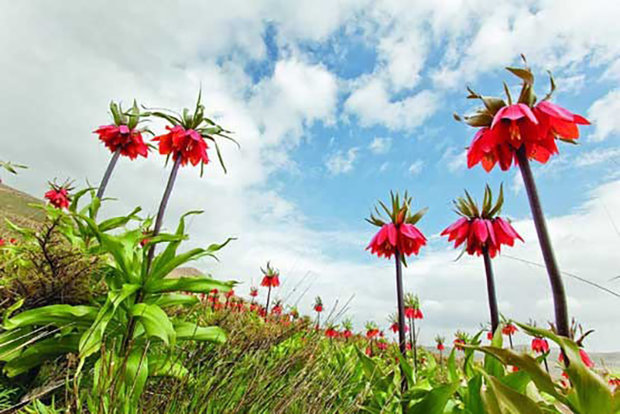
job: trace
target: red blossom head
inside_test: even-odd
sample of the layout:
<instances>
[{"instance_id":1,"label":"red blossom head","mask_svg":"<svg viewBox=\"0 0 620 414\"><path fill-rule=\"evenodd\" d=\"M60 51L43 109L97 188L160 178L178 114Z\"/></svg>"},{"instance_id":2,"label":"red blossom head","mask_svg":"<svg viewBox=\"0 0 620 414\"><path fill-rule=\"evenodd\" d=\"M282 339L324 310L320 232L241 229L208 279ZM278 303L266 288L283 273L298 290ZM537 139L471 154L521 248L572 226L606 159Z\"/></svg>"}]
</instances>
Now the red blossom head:
<instances>
[{"instance_id":1,"label":"red blossom head","mask_svg":"<svg viewBox=\"0 0 620 414\"><path fill-rule=\"evenodd\" d=\"M399 328L398 318L398 314L394 313L389 315L388 320L390 322L390 326L389 329L394 333L398 332ZM406 333L409 329L406 323L404 327L405 331Z\"/></svg>"},{"instance_id":2,"label":"red blossom head","mask_svg":"<svg viewBox=\"0 0 620 414\"><path fill-rule=\"evenodd\" d=\"M379 339L381 340L377 341L377 348L382 351L384 351L388 348L388 344L387 340L383 339Z\"/></svg>"},{"instance_id":3,"label":"red blossom head","mask_svg":"<svg viewBox=\"0 0 620 414\"><path fill-rule=\"evenodd\" d=\"M411 206L412 199L406 192L401 200L398 194L391 193L391 210L380 200L379 204L389 218L382 219L379 209L375 207L376 217L375 213L371 213L370 219L365 219L370 223L380 228L369 244L366 249L380 257L390 258L398 250L401 254L401 259L406 266L406 257L412 254L417 255L421 247L425 245L427 240L415 225L422 217L425 213L427 209L423 209L412 215Z\"/></svg>"},{"instance_id":4,"label":"red blossom head","mask_svg":"<svg viewBox=\"0 0 620 414\"><path fill-rule=\"evenodd\" d=\"M418 296L411 293L406 293L404 298L405 316L408 319L423 319L423 314L420 308L420 302Z\"/></svg>"},{"instance_id":5,"label":"red blossom head","mask_svg":"<svg viewBox=\"0 0 620 414\"><path fill-rule=\"evenodd\" d=\"M179 160L182 166L190 163L194 166L201 163L201 175L203 166L210 161L207 152L208 146L207 141L211 141L215 146L219 161L225 172L226 170L216 138L224 138L232 141L239 146L233 138L227 135L231 132L224 129L204 115L205 108L201 102L201 95L200 93L193 113L187 108L183 110L183 115L170 112L153 111L151 115L167 120L171 125L166 126L168 133L157 136L152 140L158 142L159 153L171 157L175 161Z\"/></svg>"},{"instance_id":6,"label":"red blossom head","mask_svg":"<svg viewBox=\"0 0 620 414\"><path fill-rule=\"evenodd\" d=\"M330 339L338 337L339 333L338 334L337 326L332 324L329 324L326 329L325 332L325 336Z\"/></svg>"},{"instance_id":7,"label":"red blossom head","mask_svg":"<svg viewBox=\"0 0 620 414\"><path fill-rule=\"evenodd\" d=\"M368 339L372 339L378 337L380 333L379 329L376 323L372 322L367 322L365 326L366 330L366 336Z\"/></svg>"},{"instance_id":8,"label":"red blossom head","mask_svg":"<svg viewBox=\"0 0 620 414\"><path fill-rule=\"evenodd\" d=\"M508 170L516 161L516 151L523 147L528 158L545 163L554 155L558 153L557 140L574 143L579 136L578 125L589 125L589 120L549 101L555 89L554 78L550 77L551 91L539 102L534 92L534 76L524 59L525 68L506 68L522 80L522 85L518 100L514 103L508 87L504 83L504 87L507 97L507 102L502 98L479 95L468 87L468 99L478 99L484 104L472 115L464 117L464 121L471 126L479 128L467 152L467 162L469 169L480 162L487 173L499 162L501 170ZM456 120L462 120L459 116L455 115Z\"/></svg>"},{"instance_id":9,"label":"red blossom head","mask_svg":"<svg viewBox=\"0 0 620 414\"><path fill-rule=\"evenodd\" d=\"M580 357L584 365L589 368L593 368L595 365L594 363L588 354L583 348L579 348L579 351ZM558 360L561 363L565 362L564 361L564 356L562 352L559 353Z\"/></svg>"},{"instance_id":10,"label":"red blossom head","mask_svg":"<svg viewBox=\"0 0 620 414\"><path fill-rule=\"evenodd\" d=\"M228 298L232 298L235 294L234 289L232 289L230 290L225 293L225 297Z\"/></svg>"},{"instance_id":11,"label":"red blossom head","mask_svg":"<svg viewBox=\"0 0 620 414\"><path fill-rule=\"evenodd\" d=\"M139 155L146 158L148 154L148 146L144 143L142 135L148 129L138 129L139 124L144 115L140 113L137 103L134 101L132 108L128 111L123 111L120 104L111 102L110 107L114 122L115 123L101 126L93 132L98 134L99 138L112 153L119 151L121 155L126 156L133 160Z\"/></svg>"},{"instance_id":12,"label":"red blossom head","mask_svg":"<svg viewBox=\"0 0 620 414\"><path fill-rule=\"evenodd\" d=\"M616 377L610 377L608 381L609 385L617 392L617 390L620 390L620 377L614 376Z\"/></svg>"},{"instance_id":13,"label":"red blossom head","mask_svg":"<svg viewBox=\"0 0 620 414\"><path fill-rule=\"evenodd\" d=\"M455 335L455 339L453 342L454 347L458 350L460 351L464 351L465 347L462 345L466 345L469 341L469 335L466 333L461 331L457 331Z\"/></svg>"},{"instance_id":14,"label":"red blossom head","mask_svg":"<svg viewBox=\"0 0 620 414\"><path fill-rule=\"evenodd\" d=\"M255 287L251 287L250 290L250 295L253 299L254 298L258 296L258 289Z\"/></svg>"},{"instance_id":15,"label":"red blossom head","mask_svg":"<svg viewBox=\"0 0 620 414\"><path fill-rule=\"evenodd\" d=\"M68 209L71 201L69 194L71 190L68 183L66 183L61 185L51 182L49 182L50 190L45 193L44 196L53 207L60 209Z\"/></svg>"},{"instance_id":16,"label":"red blossom head","mask_svg":"<svg viewBox=\"0 0 620 414\"><path fill-rule=\"evenodd\" d=\"M0 238L0 247L2 247L5 245L5 241L1 236Z\"/></svg>"},{"instance_id":17,"label":"red blossom head","mask_svg":"<svg viewBox=\"0 0 620 414\"><path fill-rule=\"evenodd\" d=\"M441 232L441 236L448 236L448 241L453 241L456 249L462 245L465 252L471 255L482 255L486 247L491 258L501 251L501 245L513 246L515 238L524 241L512 226L508 220L499 216L504 201L503 186L500 186L499 197L494 204L493 199L493 194L488 184L485 189L482 207L480 208L466 190L465 197L459 197L454 202L455 210L460 218Z\"/></svg>"},{"instance_id":18,"label":"red blossom head","mask_svg":"<svg viewBox=\"0 0 620 414\"><path fill-rule=\"evenodd\" d=\"M512 323L511 322L507 322L503 327L502 329L502 333L505 335L509 335L507 336L513 335L518 331L517 327Z\"/></svg>"},{"instance_id":19,"label":"red blossom head","mask_svg":"<svg viewBox=\"0 0 620 414\"><path fill-rule=\"evenodd\" d=\"M290 312L289 311L290 316L294 319L298 319L299 317L299 312L297 308L298 307L292 306Z\"/></svg>"},{"instance_id":20,"label":"red blossom head","mask_svg":"<svg viewBox=\"0 0 620 414\"><path fill-rule=\"evenodd\" d=\"M320 296L317 296L315 299L314 305L313 307L315 311L315 312L320 313L323 311L323 304L322 300Z\"/></svg>"},{"instance_id":21,"label":"red blossom head","mask_svg":"<svg viewBox=\"0 0 620 414\"><path fill-rule=\"evenodd\" d=\"M279 300L276 300L272 309L272 312L273 314L278 316L282 314L283 307L282 306L282 301L278 299Z\"/></svg>"},{"instance_id":22,"label":"red blossom head","mask_svg":"<svg viewBox=\"0 0 620 414\"><path fill-rule=\"evenodd\" d=\"M266 269L260 268L263 274L263 278L261 282L261 286L266 287L272 287L272 288L280 286L279 275L279 271L271 266L269 261L267 263Z\"/></svg>"},{"instance_id":23,"label":"red blossom head","mask_svg":"<svg viewBox=\"0 0 620 414\"><path fill-rule=\"evenodd\" d=\"M535 353L545 354L549 352L549 345L548 341L544 338L540 337L536 337L532 339L531 346L532 351L537 352Z\"/></svg>"}]
</instances>

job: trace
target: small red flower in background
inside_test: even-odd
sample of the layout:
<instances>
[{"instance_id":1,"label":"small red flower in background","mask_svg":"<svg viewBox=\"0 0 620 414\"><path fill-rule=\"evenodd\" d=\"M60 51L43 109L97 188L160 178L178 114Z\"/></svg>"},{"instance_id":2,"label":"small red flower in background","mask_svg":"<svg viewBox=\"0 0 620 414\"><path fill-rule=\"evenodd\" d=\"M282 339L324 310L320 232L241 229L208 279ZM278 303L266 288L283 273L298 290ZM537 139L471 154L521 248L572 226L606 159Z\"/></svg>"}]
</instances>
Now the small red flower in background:
<instances>
[{"instance_id":1,"label":"small red flower in background","mask_svg":"<svg viewBox=\"0 0 620 414\"><path fill-rule=\"evenodd\" d=\"M233 289L229 290L229 291L225 293L225 297L228 298L232 298L235 294L234 289Z\"/></svg>"},{"instance_id":2,"label":"small red flower in background","mask_svg":"<svg viewBox=\"0 0 620 414\"><path fill-rule=\"evenodd\" d=\"M353 336L353 334L351 330L344 330L342 333L342 337L346 339L347 339Z\"/></svg>"},{"instance_id":3,"label":"small red flower in background","mask_svg":"<svg viewBox=\"0 0 620 414\"><path fill-rule=\"evenodd\" d=\"M487 338L490 342L491 340L492 342L493 338L494 335L492 331L488 331L487 334Z\"/></svg>"},{"instance_id":4,"label":"small red flower in background","mask_svg":"<svg viewBox=\"0 0 620 414\"><path fill-rule=\"evenodd\" d=\"M261 306L258 311L259 316L264 317L266 316L266 310L265 308Z\"/></svg>"},{"instance_id":5,"label":"small red flower in background","mask_svg":"<svg viewBox=\"0 0 620 414\"><path fill-rule=\"evenodd\" d=\"M438 343L436 347L437 347L437 350L442 351L446 348L445 347L443 343Z\"/></svg>"},{"instance_id":6,"label":"small red flower in background","mask_svg":"<svg viewBox=\"0 0 620 414\"><path fill-rule=\"evenodd\" d=\"M277 301L276 301L272 309L272 312L273 314L278 316L282 314L282 310L283 310L281 301L279 300Z\"/></svg>"},{"instance_id":7,"label":"small red flower in background","mask_svg":"<svg viewBox=\"0 0 620 414\"><path fill-rule=\"evenodd\" d=\"M372 357L372 348L369 344L369 346L367 346L365 350L365 354L370 357Z\"/></svg>"},{"instance_id":8,"label":"small red flower in background","mask_svg":"<svg viewBox=\"0 0 620 414\"><path fill-rule=\"evenodd\" d=\"M462 217L442 231L441 236L448 235L448 241L454 241L454 247L457 248L463 244L466 252L470 255L475 254L479 256L483 254L483 249L488 247L489 255L493 258L500 251L502 245L513 246L515 238L524 241L508 221L498 216L503 205L503 186L500 187L500 194L494 206L491 188L487 184L485 188L484 201L481 210L466 190L465 197L459 197L454 203L457 213Z\"/></svg>"},{"instance_id":9,"label":"small red flower in background","mask_svg":"<svg viewBox=\"0 0 620 414\"><path fill-rule=\"evenodd\" d=\"M511 371L514 372L518 372L519 370L520 369L516 366L512 366L512 367Z\"/></svg>"},{"instance_id":10,"label":"small red flower in background","mask_svg":"<svg viewBox=\"0 0 620 414\"><path fill-rule=\"evenodd\" d=\"M5 241L4 239L0 237L0 247L4 246L5 245Z\"/></svg>"},{"instance_id":11,"label":"small red flower in background","mask_svg":"<svg viewBox=\"0 0 620 414\"><path fill-rule=\"evenodd\" d=\"M317 296L315 299L315 304L314 302L313 308L315 312L320 313L323 311L323 304L322 300L320 296Z\"/></svg>"},{"instance_id":12,"label":"small red flower in background","mask_svg":"<svg viewBox=\"0 0 620 414\"><path fill-rule=\"evenodd\" d=\"M154 137L153 140L159 142L159 153L163 155L171 155L174 161L180 158L180 162L182 166L187 165L188 162L195 166L200 163L207 164L209 160L207 153L208 146L204 138L198 132L193 129L186 129L180 125L176 125L172 127L166 126L168 133Z\"/></svg>"},{"instance_id":13,"label":"small red flower in background","mask_svg":"<svg viewBox=\"0 0 620 414\"><path fill-rule=\"evenodd\" d=\"M462 345L465 345L465 341L462 339L458 338L456 339L455 339L453 343L456 349L461 351L465 349L464 348Z\"/></svg>"},{"instance_id":14,"label":"small red flower in background","mask_svg":"<svg viewBox=\"0 0 620 414\"><path fill-rule=\"evenodd\" d=\"M146 158L148 154L148 146L144 143L142 135L140 131L136 129L131 129L126 125L116 125L112 124L110 125L100 126L94 133L98 134L99 138L112 153L113 153L119 150L121 155L126 156L133 160L139 155Z\"/></svg>"},{"instance_id":15,"label":"small red flower in background","mask_svg":"<svg viewBox=\"0 0 620 414\"><path fill-rule=\"evenodd\" d=\"M372 339L377 337L380 335L380 331L377 325L373 322L368 322L366 325L366 336L368 339Z\"/></svg>"},{"instance_id":16,"label":"small red flower in background","mask_svg":"<svg viewBox=\"0 0 620 414\"><path fill-rule=\"evenodd\" d=\"M537 337L532 340L531 344L531 348L534 352L543 354L548 353L550 348L549 347L548 341L544 338Z\"/></svg>"},{"instance_id":17,"label":"small red flower in background","mask_svg":"<svg viewBox=\"0 0 620 414\"><path fill-rule=\"evenodd\" d=\"M250 290L250 296L254 298L258 296L258 289L255 287L251 287Z\"/></svg>"},{"instance_id":18,"label":"small red flower in background","mask_svg":"<svg viewBox=\"0 0 620 414\"><path fill-rule=\"evenodd\" d=\"M608 380L609 385L616 390L620 389L620 377L613 377Z\"/></svg>"},{"instance_id":19,"label":"small red flower in background","mask_svg":"<svg viewBox=\"0 0 620 414\"><path fill-rule=\"evenodd\" d=\"M524 81L518 103L513 103L507 87L508 104L501 98L479 95L468 88L469 94L468 98L481 100L484 106L476 111L473 115L465 117L465 122L474 127L479 128L467 152L467 162L469 169L480 162L487 173L499 162L501 170L508 170L516 161L516 152L523 146L528 158L545 164L551 156L558 153L556 139L572 143L579 137L578 125L589 125L588 120L565 109L549 101L556 86L552 79L552 90L537 104L533 88L534 76L528 67L507 69Z\"/></svg>"},{"instance_id":20,"label":"small red flower in background","mask_svg":"<svg viewBox=\"0 0 620 414\"><path fill-rule=\"evenodd\" d=\"M583 348L580 348L579 351L580 356L582 361L585 366L589 368L593 368L595 365L588 354L587 353ZM558 361L562 363L564 362L564 357L562 352L561 352L558 357Z\"/></svg>"},{"instance_id":21,"label":"small red flower in background","mask_svg":"<svg viewBox=\"0 0 620 414\"><path fill-rule=\"evenodd\" d=\"M388 343L386 340L382 339L378 341L377 342L377 348L382 351L386 350L388 347Z\"/></svg>"},{"instance_id":22,"label":"small red flower in background","mask_svg":"<svg viewBox=\"0 0 620 414\"><path fill-rule=\"evenodd\" d=\"M114 124L100 126L94 133L98 134L99 138L112 153L119 151L121 155L126 156L133 160L139 155L146 158L148 154L148 146L144 143L141 130L137 129L141 117L140 110L135 100L132 108L128 111L124 112L119 104L112 102L110 108L114 120Z\"/></svg>"},{"instance_id":23,"label":"small red flower in background","mask_svg":"<svg viewBox=\"0 0 620 414\"><path fill-rule=\"evenodd\" d=\"M44 196L53 207L60 209L65 209L69 207L70 203L70 198L69 193L70 189L68 184L60 185L53 183L49 183L51 189L46 192Z\"/></svg>"},{"instance_id":24,"label":"small red flower in background","mask_svg":"<svg viewBox=\"0 0 620 414\"><path fill-rule=\"evenodd\" d=\"M420 308L420 304L418 296L410 293L406 293L404 300L405 318L410 319L423 319L424 316Z\"/></svg>"},{"instance_id":25,"label":"small red flower in background","mask_svg":"<svg viewBox=\"0 0 620 414\"><path fill-rule=\"evenodd\" d=\"M251 303L249 309L251 312L255 312L258 308L259 305L255 304L257 303Z\"/></svg>"},{"instance_id":26,"label":"small red flower in background","mask_svg":"<svg viewBox=\"0 0 620 414\"><path fill-rule=\"evenodd\" d=\"M326 330L325 331L325 336L328 338L334 338L338 337L338 332L335 326L328 326Z\"/></svg>"},{"instance_id":27,"label":"small red flower in background","mask_svg":"<svg viewBox=\"0 0 620 414\"><path fill-rule=\"evenodd\" d=\"M505 335L513 335L518 331L517 327L513 324L511 323L507 323L502 329L502 333Z\"/></svg>"},{"instance_id":28,"label":"small red flower in background","mask_svg":"<svg viewBox=\"0 0 620 414\"><path fill-rule=\"evenodd\" d=\"M266 287L278 287L280 284L278 271L270 266L270 264L268 261L266 270L261 268L263 273L263 277L261 282L261 286Z\"/></svg>"}]
</instances>

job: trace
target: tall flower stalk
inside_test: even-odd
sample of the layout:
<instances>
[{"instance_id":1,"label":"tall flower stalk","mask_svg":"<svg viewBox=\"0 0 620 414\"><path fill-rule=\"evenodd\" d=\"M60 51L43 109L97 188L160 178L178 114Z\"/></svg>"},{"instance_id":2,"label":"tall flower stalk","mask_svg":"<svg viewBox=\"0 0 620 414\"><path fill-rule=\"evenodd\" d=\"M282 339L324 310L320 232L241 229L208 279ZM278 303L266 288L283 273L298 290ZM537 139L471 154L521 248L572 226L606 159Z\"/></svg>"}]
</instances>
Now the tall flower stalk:
<instances>
[{"instance_id":1,"label":"tall flower stalk","mask_svg":"<svg viewBox=\"0 0 620 414\"><path fill-rule=\"evenodd\" d=\"M445 338L439 335L435 337L436 347L436 348L439 352L440 356L440 368L443 364L443 352L445 348Z\"/></svg>"},{"instance_id":2,"label":"tall flower stalk","mask_svg":"<svg viewBox=\"0 0 620 414\"><path fill-rule=\"evenodd\" d=\"M402 358L406 360L405 312L402 274L402 264L406 264L406 257L413 254L417 255L421 247L426 244L426 239L415 225L423 216L427 209L423 209L413 214L411 208L412 199L406 192L402 198L397 194L391 193L391 204L390 208L379 200L379 205L387 216L384 220L378 206L375 206L375 213L371 213L370 218L365 220L380 228L366 249L380 257L390 258L394 255L396 279L396 293L398 310L399 338L399 347ZM407 382L403 367L401 365L401 392L405 392L407 388ZM403 411L405 411L405 402L403 402Z\"/></svg>"},{"instance_id":3,"label":"tall flower stalk","mask_svg":"<svg viewBox=\"0 0 620 414\"><path fill-rule=\"evenodd\" d=\"M94 133L98 134L99 138L110 151L112 155L96 193L97 198L102 199L111 176L120 156L125 156L133 160L140 156L146 158L148 155L148 147L143 140L142 133L151 131L145 128L138 128L140 124L148 114L146 113L141 113L137 104L134 100L133 106L127 111L123 111L121 105L114 102L110 102L110 109L113 119L113 124L100 126Z\"/></svg>"},{"instance_id":4,"label":"tall flower stalk","mask_svg":"<svg viewBox=\"0 0 620 414\"><path fill-rule=\"evenodd\" d=\"M470 99L480 99L484 106L472 115L464 118L465 122L474 127L479 128L468 150L468 164L470 168L476 164L481 163L485 170L489 171L499 162L501 170L508 170L513 164L519 166L526 191L551 287L554 302L555 324L558 334L569 338L569 322L566 295L561 275L552 247L538 193L530 166L530 159L544 164L554 155L558 153L557 140L574 144L579 137L579 125L589 125L589 120L549 101L556 87L554 79L550 76L550 91L539 101L534 92L534 76L523 57L525 68L506 68L522 80L522 88L515 104L508 88L504 83L507 102L502 98L483 96L468 88Z\"/></svg>"},{"instance_id":5,"label":"tall flower stalk","mask_svg":"<svg viewBox=\"0 0 620 414\"><path fill-rule=\"evenodd\" d=\"M316 329L318 330L320 327L320 316L323 311L323 304L322 300L320 296L316 296L313 308L317 315Z\"/></svg>"},{"instance_id":6,"label":"tall flower stalk","mask_svg":"<svg viewBox=\"0 0 620 414\"><path fill-rule=\"evenodd\" d=\"M420 308L419 298L411 293L407 293L404 298L405 304L405 316L409 323L409 327L410 341L412 345L413 354L414 358L414 369L417 374L417 334L415 322L416 319L423 320L423 314Z\"/></svg>"},{"instance_id":7,"label":"tall flower stalk","mask_svg":"<svg viewBox=\"0 0 620 414\"><path fill-rule=\"evenodd\" d=\"M272 287L273 288L280 286L279 275L279 271L271 266L268 260L265 270L261 267L262 274L263 272L263 277L261 282L261 286L268 288L268 292L267 297L265 309L265 314L268 315L269 311L269 307Z\"/></svg>"},{"instance_id":8,"label":"tall flower stalk","mask_svg":"<svg viewBox=\"0 0 620 414\"><path fill-rule=\"evenodd\" d=\"M180 167L190 164L194 166L200 164L202 176L204 166L210 162L207 152L208 147L207 141L214 142L221 167L226 171L216 138L223 138L237 142L226 134L230 132L226 130L204 115L205 108L201 101L201 93L199 93L193 115L188 108L184 108L182 116L170 111L165 112L157 111L150 112L153 116L164 119L170 123L166 128L169 132L152 138L158 145L159 153L167 156L167 160L171 157L174 162L159 206L153 231L149 236L151 238L159 235L165 214ZM155 251L155 244L152 244L148 250L146 266L146 274L148 278ZM129 339L133 337L133 333L135 329L135 319L131 318L129 325L128 332L124 345L126 349ZM141 301L144 292L140 290L136 296L136 303ZM135 102L133 108L137 108Z\"/></svg>"},{"instance_id":9,"label":"tall flower stalk","mask_svg":"<svg viewBox=\"0 0 620 414\"><path fill-rule=\"evenodd\" d=\"M461 217L440 234L448 237L448 241L454 241L456 249L463 244L463 252L472 255L483 256L487 287L488 301L491 323L491 330L494 334L498 328L500 321L492 263L491 259L495 257L501 250L502 245L513 246L515 239L523 240L520 235L516 232L508 220L499 216L504 202L503 187L500 187L499 196L494 203L491 188L487 184L485 188L483 202L480 208L466 190L465 197L459 197L454 201L455 211Z\"/></svg>"}]
</instances>

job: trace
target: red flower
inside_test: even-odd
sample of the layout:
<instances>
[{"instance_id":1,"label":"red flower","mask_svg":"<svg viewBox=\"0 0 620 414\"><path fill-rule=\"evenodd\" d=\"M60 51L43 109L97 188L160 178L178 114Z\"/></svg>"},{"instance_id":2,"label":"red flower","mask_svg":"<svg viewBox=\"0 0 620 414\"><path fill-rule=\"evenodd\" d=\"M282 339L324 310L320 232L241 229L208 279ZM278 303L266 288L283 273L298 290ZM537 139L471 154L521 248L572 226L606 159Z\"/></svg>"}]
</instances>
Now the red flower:
<instances>
[{"instance_id":1,"label":"red flower","mask_svg":"<svg viewBox=\"0 0 620 414\"><path fill-rule=\"evenodd\" d=\"M48 200L51 205L59 209L64 209L69 207L70 201L67 188L63 186L58 186L54 184L51 184L51 189L45 193L44 197Z\"/></svg>"},{"instance_id":2,"label":"red flower","mask_svg":"<svg viewBox=\"0 0 620 414\"><path fill-rule=\"evenodd\" d=\"M258 296L258 289L254 287L253 286L250 290L250 296L255 298L256 297Z\"/></svg>"},{"instance_id":3,"label":"red flower","mask_svg":"<svg viewBox=\"0 0 620 414\"><path fill-rule=\"evenodd\" d=\"M519 370L520 369L516 366L512 366L512 372L518 372Z\"/></svg>"},{"instance_id":4,"label":"red flower","mask_svg":"<svg viewBox=\"0 0 620 414\"><path fill-rule=\"evenodd\" d=\"M513 152L509 146L505 143L498 142L497 135L497 131L484 126L476 134L467 152L467 164L468 168L472 168L476 164L481 163L483 168L488 172L499 162L502 170L508 170L511 166L513 162L514 156Z\"/></svg>"},{"instance_id":5,"label":"red flower","mask_svg":"<svg viewBox=\"0 0 620 414\"><path fill-rule=\"evenodd\" d=\"M112 124L110 125L100 126L94 133L98 134L100 139L111 152L115 152L119 149L121 155L127 156L131 159L135 159L139 155L146 158L148 153L148 147L144 142L140 131L135 129L131 129L126 125L116 125Z\"/></svg>"},{"instance_id":6,"label":"red flower","mask_svg":"<svg viewBox=\"0 0 620 414\"><path fill-rule=\"evenodd\" d=\"M534 338L531 343L531 347L532 351L543 354L549 352L549 345L547 340L543 338Z\"/></svg>"},{"instance_id":7,"label":"red flower","mask_svg":"<svg viewBox=\"0 0 620 414\"><path fill-rule=\"evenodd\" d=\"M437 346L437 350L442 351L445 349L444 344L442 343L438 343Z\"/></svg>"},{"instance_id":8,"label":"red flower","mask_svg":"<svg viewBox=\"0 0 620 414\"><path fill-rule=\"evenodd\" d=\"M463 345L465 345L465 341L463 339L459 338L458 338L453 341L454 347L458 350L463 351L464 349Z\"/></svg>"},{"instance_id":9,"label":"red flower","mask_svg":"<svg viewBox=\"0 0 620 414\"><path fill-rule=\"evenodd\" d=\"M372 348L371 346L367 346L365 350L365 354L370 357L372 356Z\"/></svg>"},{"instance_id":10,"label":"red flower","mask_svg":"<svg viewBox=\"0 0 620 414\"><path fill-rule=\"evenodd\" d=\"M505 335L514 335L518 330L516 326L510 323L508 324L506 324L502 329L502 333Z\"/></svg>"},{"instance_id":11,"label":"red flower","mask_svg":"<svg viewBox=\"0 0 620 414\"><path fill-rule=\"evenodd\" d=\"M615 390L620 389L620 378L616 377L614 378L610 378L608 382L610 386L612 386Z\"/></svg>"},{"instance_id":12,"label":"red flower","mask_svg":"<svg viewBox=\"0 0 620 414\"><path fill-rule=\"evenodd\" d=\"M493 339L494 334L492 333L494 332L490 331L488 332L487 333L487 339L490 341L494 340Z\"/></svg>"},{"instance_id":13,"label":"red flower","mask_svg":"<svg viewBox=\"0 0 620 414\"><path fill-rule=\"evenodd\" d=\"M0 247L4 246L5 245L5 241L4 239L0 237Z\"/></svg>"},{"instance_id":14,"label":"red flower","mask_svg":"<svg viewBox=\"0 0 620 414\"><path fill-rule=\"evenodd\" d=\"M407 342L406 345L406 350L410 350L408 351L412 350L412 346L411 342Z\"/></svg>"},{"instance_id":15,"label":"red flower","mask_svg":"<svg viewBox=\"0 0 620 414\"><path fill-rule=\"evenodd\" d=\"M413 319L415 315L415 308L411 307L405 307L405 317L408 319Z\"/></svg>"},{"instance_id":16,"label":"red flower","mask_svg":"<svg viewBox=\"0 0 620 414\"><path fill-rule=\"evenodd\" d=\"M399 328L399 324L396 322L395 322L391 324L390 328L393 332L394 333L398 332ZM407 325L405 325L405 332L408 332L409 329Z\"/></svg>"},{"instance_id":17,"label":"red flower","mask_svg":"<svg viewBox=\"0 0 620 414\"><path fill-rule=\"evenodd\" d=\"M397 248L403 255L408 256L412 254L418 254L421 247L426 244L426 239L422 233L413 225L408 223L404 223L397 225L392 223L388 223L383 225L371 241L366 250L370 249L372 254L376 254L381 257L391 258Z\"/></svg>"},{"instance_id":18,"label":"red flower","mask_svg":"<svg viewBox=\"0 0 620 414\"><path fill-rule=\"evenodd\" d=\"M264 275L264 276L261 282L261 286L266 287L278 287L280 284L279 280L279 276L278 274L274 274L272 275Z\"/></svg>"},{"instance_id":19,"label":"red flower","mask_svg":"<svg viewBox=\"0 0 620 414\"><path fill-rule=\"evenodd\" d=\"M375 337L379 336L379 332L380 333L378 329L368 329L366 333L366 337L369 339L375 338Z\"/></svg>"},{"instance_id":20,"label":"red flower","mask_svg":"<svg viewBox=\"0 0 620 414\"><path fill-rule=\"evenodd\" d=\"M500 217L496 217L492 219L480 218L472 218L462 217L442 231L441 236L448 235L448 241L454 241L455 249L465 242L467 253L471 255L475 254L479 256L483 254L483 247L488 247L490 256L493 257L501 250L502 245L514 246L514 239L524 240L522 238L511 225L508 221Z\"/></svg>"},{"instance_id":21,"label":"red flower","mask_svg":"<svg viewBox=\"0 0 620 414\"><path fill-rule=\"evenodd\" d=\"M347 339L353 336L352 330L346 329L342 332L342 337L346 339Z\"/></svg>"},{"instance_id":22,"label":"red flower","mask_svg":"<svg viewBox=\"0 0 620 414\"><path fill-rule=\"evenodd\" d=\"M424 317L422 311L419 309L415 309L414 315L414 319L423 319Z\"/></svg>"},{"instance_id":23,"label":"red flower","mask_svg":"<svg viewBox=\"0 0 620 414\"><path fill-rule=\"evenodd\" d=\"M521 147L526 141L537 141L539 136L538 121L532 110L526 105L521 102L516 104L508 105L501 108L494 116L491 126L491 130L496 134L496 139L498 143L508 143L515 151Z\"/></svg>"},{"instance_id":24,"label":"red flower","mask_svg":"<svg viewBox=\"0 0 620 414\"><path fill-rule=\"evenodd\" d=\"M325 332L325 336L328 338L336 338L338 335L338 331L333 328L327 328Z\"/></svg>"},{"instance_id":25,"label":"red flower","mask_svg":"<svg viewBox=\"0 0 620 414\"><path fill-rule=\"evenodd\" d=\"M281 315L282 311L282 306L278 304L272 308L272 313L275 315Z\"/></svg>"},{"instance_id":26,"label":"red flower","mask_svg":"<svg viewBox=\"0 0 620 414\"><path fill-rule=\"evenodd\" d=\"M377 348L382 351L386 350L388 348L388 344L387 341L383 340L381 340L377 342Z\"/></svg>"},{"instance_id":27,"label":"red flower","mask_svg":"<svg viewBox=\"0 0 620 414\"><path fill-rule=\"evenodd\" d=\"M584 349L580 348L579 351L580 356L583 363L586 367L591 368L595 365L587 353ZM564 357L562 352L561 351L558 358L559 362L563 363L564 361Z\"/></svg>"},{"instance_id":28,"label":"red flower","mask_svg":"<svg viewBox=\"0 0 620 414\"><path fill-rule=\"evenodd\" d=\"M258 305L255 303L251 303L250 306L250 311L254 312L258 309Z\"/></svg>"},{"instance_id":29,"label":"red flower","mask_svg":"<svg viewBox=\"0 0 620 414\"><path fill-rule=\"evenodd\" d=\"M314 306L314 310L319 313L321 313L323 310L323 306L318 304Z\"/></svg>"},{"instance_id":30,"label":"red flower","mask_svg":"<svg viewBox=\"0 0 620 414\"><path fill-rule=\"evenodd\" d=\"M231 290L225 293L225 297L228 298L230 298L234 296L235 294L234 289L231 289Z\"/></svg>"},{"instance_id":31,"label":"red flower","mask_svg":"<svg viewBox=\"0 0 620 414\"><path fill-rule=\"evenodd\" d=\"M171 132L153 138L153 140L159 142L159 152L163 155L168 155L172 154L173 161L180 157L181 165L185 165L189 162L194 166L200 163L208 164L209 160L207 153L208 146L204 138L196 131L192 129L185 129L179 125L173 127L165 126Z\"/></svg>"}]
</instances>

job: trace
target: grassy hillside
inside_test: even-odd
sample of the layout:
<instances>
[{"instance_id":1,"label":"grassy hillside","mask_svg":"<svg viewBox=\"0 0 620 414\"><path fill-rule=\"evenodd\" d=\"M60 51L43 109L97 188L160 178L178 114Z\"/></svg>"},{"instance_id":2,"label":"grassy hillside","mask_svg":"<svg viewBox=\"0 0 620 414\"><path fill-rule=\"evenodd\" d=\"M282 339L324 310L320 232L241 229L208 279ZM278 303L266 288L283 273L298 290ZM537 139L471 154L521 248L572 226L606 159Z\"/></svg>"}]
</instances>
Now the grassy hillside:
<instances>
[{"instance_id":1,"label":"grassy hillside","mask_svg":"<svg viewBox=\"0 0 620 414\"><path fill-rule=\"evenodd\" d=\"M43 219L44 215L37 209L32 207L31 204L43 203L41 200L0 183L0 235L4 234L7 230L5 220L8 219L18 224L35 224Z\"/></svg>"}]
</instances>

